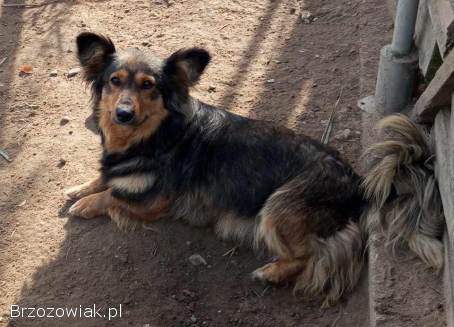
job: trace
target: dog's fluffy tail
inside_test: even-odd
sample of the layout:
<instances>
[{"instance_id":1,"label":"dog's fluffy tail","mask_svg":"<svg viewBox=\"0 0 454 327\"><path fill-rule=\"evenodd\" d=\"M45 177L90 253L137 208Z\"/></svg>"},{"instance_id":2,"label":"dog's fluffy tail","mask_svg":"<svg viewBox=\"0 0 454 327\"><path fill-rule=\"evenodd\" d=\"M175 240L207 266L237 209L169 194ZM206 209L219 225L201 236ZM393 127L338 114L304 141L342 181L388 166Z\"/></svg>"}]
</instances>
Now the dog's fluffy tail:
<instances>
[{"instance_id":1,"label":"dog's fluffy tail","mask_svg":"<svg viewBox=\"0 0 454 327\"><path fill-rule=\"evenodd\" d=\"M321 308L329 307L337 303L344 294L351 293L359 281L366 257L367 232L362 221L367 218L367 212L363 212L359 222L350 221L344 228L328 238L313 237L310 244L311 254L302 273L297 278L294 290L296 292L300 291L311 296L321 294L325 297Z\"/></svg>"},{"instance_id":2,"label":"dog's fluffy tail","mask_svg":"<svg viewBox=\"0 0 454 327\"><path fill-rule=\"evenodd\" d=\"M371 146L366 152L367 162L367 172L363 182L365 194L371 203L371 206L379 212L379 222L385 233L386 242L393 252L402 245L407 246L428 265L438 270L443 266L443 247L440 237L444 228L444 219L442 205L434 170L434 143L432 138L405 116L401 115L393 115L385 118L379 122L378 127L382 141Z\"/></svg>"}]
</instances>

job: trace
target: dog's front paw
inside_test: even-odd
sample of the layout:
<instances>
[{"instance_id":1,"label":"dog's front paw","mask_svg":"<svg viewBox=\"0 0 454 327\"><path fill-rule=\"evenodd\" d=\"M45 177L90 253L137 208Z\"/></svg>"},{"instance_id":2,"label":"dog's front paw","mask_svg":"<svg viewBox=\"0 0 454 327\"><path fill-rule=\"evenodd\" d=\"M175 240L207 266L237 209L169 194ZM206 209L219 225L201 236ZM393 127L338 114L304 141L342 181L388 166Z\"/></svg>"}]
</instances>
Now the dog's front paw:
<instances>
[{"instance_id":1,"label":"dog's front paw","mask_svg":"<svg viewBox=\"0 0 454 327\"><path fill-rule=\"evenodd\" d=\"M101 216L105 214L105 210L100 206L98 193L93 195L87 196L81 199L75 203L70 207L68 211L69 215L83 218L90 219Z\"/></svg>"},{"instance_id":2,"label":"dog's front paw","mask_svg":"<svg viewBox=\"0 0 454 327\"><path fill-rule=\"evenodd\" d=\"M68 189L64 192L66 196L70 199L75 200L80 199L87 195L87 183L86 183L72 187Z\"/></svg>"},{"instance_id":3,"label":"dog's front paw","mask_svg":"<svg viewBox=\"0 0 454 327\"><path fill-rule=\"evenodd\" d=\"M251 276L254 281L260 282L264 284L271 283L278 283L279 281L273 275L273 270L274 266L272 262L252 272Z\"/></svg>"}]
</instances>

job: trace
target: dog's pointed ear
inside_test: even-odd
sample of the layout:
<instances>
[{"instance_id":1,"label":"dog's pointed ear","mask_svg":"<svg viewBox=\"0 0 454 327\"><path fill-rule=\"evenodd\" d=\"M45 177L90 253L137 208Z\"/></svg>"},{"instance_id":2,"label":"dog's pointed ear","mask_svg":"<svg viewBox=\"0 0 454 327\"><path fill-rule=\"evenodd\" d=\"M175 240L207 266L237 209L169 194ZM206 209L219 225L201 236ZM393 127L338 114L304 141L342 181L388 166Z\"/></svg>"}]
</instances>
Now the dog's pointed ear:
<instances>
[{"instance_id":1,"label":"dog's pointed ear","mask_svg":"<svg viewBox=\"0 0 454 327\"><path fill-rule=\"evenodd\" d=\"M77 55L84 72L86 80L90 82L95 81L99 75L113 59L112 54L114 54L116 50L114 45L110 39L101 35L95 34L96 33L83 32L77 36L76 42L77 46Z\"/></svg>"},{"instance_id":2,"label":"dog's pointed ear","mask_svg":"<svg viewBox=\"0 0 454 327\"><path fill-rule=\"evenodd\" d=\"M211 57L209 53L205 49L197 48L191 48L187 49L182 49L174 53L166 59L164 66L164 74L173 81L178 83L183 86L190 87L196 84L210 61Z\"/></svg>"}]
</instances>

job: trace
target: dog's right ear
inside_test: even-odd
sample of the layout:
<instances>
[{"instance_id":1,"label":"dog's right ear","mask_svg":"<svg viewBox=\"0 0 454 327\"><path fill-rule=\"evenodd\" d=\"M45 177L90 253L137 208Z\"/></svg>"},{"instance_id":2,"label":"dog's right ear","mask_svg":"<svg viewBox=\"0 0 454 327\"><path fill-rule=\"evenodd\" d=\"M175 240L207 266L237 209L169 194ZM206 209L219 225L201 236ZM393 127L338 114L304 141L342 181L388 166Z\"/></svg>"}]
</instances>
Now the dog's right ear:
<instances>
[{"instance_id":1,"label":"dog's right ear","mask_svg":"<svg viewBox=\"0 0 454 327\"><path fill-rule=\"evenodd\" d=\"M109 38L94 33L84 32L77 36L76 42L77 44L77 55L85 75L85 79L89 82L95 81L99 75L113 59L111 55L115 53L115 46Z\"/></svg>"}]
</instances>

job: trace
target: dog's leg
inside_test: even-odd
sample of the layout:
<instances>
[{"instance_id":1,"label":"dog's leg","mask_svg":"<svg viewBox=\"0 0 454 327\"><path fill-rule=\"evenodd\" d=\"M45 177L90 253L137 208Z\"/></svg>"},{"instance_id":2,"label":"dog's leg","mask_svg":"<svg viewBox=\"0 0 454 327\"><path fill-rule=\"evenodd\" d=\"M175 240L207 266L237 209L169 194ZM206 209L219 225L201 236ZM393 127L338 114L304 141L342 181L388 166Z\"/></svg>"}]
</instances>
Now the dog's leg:
<instances>
[{"instance_id":1,"label":"dog's leg","mask_svg":"<svg viewBox=\"0 0 454 327\"><path fill-rule=\"evenodd\" d=\"M102 180L100 176L90 181L80 185L76 186L70 188L65 191L65 195L69 198L75 200L80 199L86 196L104 191L108 188L107 187Z\"/></svg>"},{"instance_id":2,"label":"dog's leg","mask_svg":"<svg viewBox=\"0 0 454 327\"><path fill-rule=\"evenodd\" d=\"M104 191L86 196L81 199L75 203L71 206L68 212L71 216L75 216L83 218L89 219L102 216L107 214L108 208L113 205L113 198L110 189Z\"/></svg>"},{"instance_id":3,"label":"dog's leg","mask_svg":"<svg viewBox=\"0 0 454 327\"><path fill-rule=\"evenodd\" d=\"M108 208L108 214L110 217L117 225L121 229L134 229L142 223L152 223L166 216L169 203L168 199L163 197L159 197L148 204L140 206L134 206L126 205L123 202L119 203L118 201L113 205Z\"/></svg>"},{"instance_id":4,"label":"dog's leg","mask_svg":"<svg viewBox=\"0 0 454 327\"><path fill-rule=\"evenodd\" d=\"M294 277L300 273L304 268L304 260L295 260L279 259L278 261L267 264L256 270L252 273L252 277L257 280L262 281L274 283L280 283L290 279Z\"/></svg>"},{"instance_id":5,"label":"dog's leg","mask_svg":"<svg viewBox=\"0 0 454 327\"><path fill-rule=\"evenodd\" d=\"M265 265L252 273L252 277L263 282L280 283L292 279L298 275L305 269L308 250L306 241L308 230L304 220L299 217L286 216L266 209L262 211L256 237L262 241L273 254L277 255L278 259L277 261Z\"/></svg>"},{"instance_id":6,"label":"dog's leg","mask_svg":"<svg viewBox=\"0 0 454 327\"><path fill-rule=\"evenodd\" d=\"M151 202L144 205L131 205L126 202L113 197L110 189L105 190L105 191L89 195L76 202L69 210L69 215L90 219L97 217L108 215L121 229L132 229L142 222L153 222L160 219L166 215L169 202L165 197L159 197Z\"/></svg>"}]
</instances>

